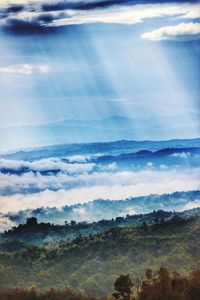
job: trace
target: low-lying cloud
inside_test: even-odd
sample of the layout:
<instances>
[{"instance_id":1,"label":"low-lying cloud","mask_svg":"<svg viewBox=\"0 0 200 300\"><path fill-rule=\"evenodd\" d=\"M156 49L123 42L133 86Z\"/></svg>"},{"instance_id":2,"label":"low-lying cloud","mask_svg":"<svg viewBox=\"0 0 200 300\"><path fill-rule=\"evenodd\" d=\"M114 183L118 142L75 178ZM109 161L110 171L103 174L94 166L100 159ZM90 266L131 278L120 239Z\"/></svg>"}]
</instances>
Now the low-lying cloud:
<instances>
[{"instance_id":1,"label":"low-lying cloud","mask_svg":"<svg viewBox=\"0 0 200 300\"><path fill-rule=\"evenodd\" d=\"M0 232L4 232L4 231L9 229L13 227L14 226L16 226L16 223L12 221L7 217L3 215L0 214Z\"/></svg>"},{"instance_id":2,"label":"low-lying cloud","mask_svg":"<svg viewBox=\"0 0 200 300\"><path fill-rule=\"evenodd\" d=\"M60 158L56 158L52 157L54 158L47 158L32 162L20 160L14 160L0 159L0 171L4 170L5 173L5 171L13 173L13 171L20 171L20 173L25 173L33 171L36 172L52 172L50 171L66 172L70 174L77 174L85 172L89 172L92 171L95 165L94 163L80 163L76 162L72 163L68 163Z\"/></svg>"},{"instance_id":3,"label":"low-lying cloud","mask_svg":"<svg viewBox=\"0 0 200 300\"><path fill-rule=\"evenodd\" d=\"M84 173L72 176L65 174L59 174L55 176L43 176L39 174L28 173L20 176L7 174L1 175L1 184L0 188L2 195L5 191L5 195L0 197L0 208L2 212L13 211L17 211L21 209L32 208L36 208L42 206L62 206L86 202L100 198L118 200L133 196L155 194L171 193L177 191L196 190L200 188L200 168L189 168L182 170L171 169L161 171L148 169L135 172L131 171L105 172ZM31 195L31 190L38 191Z\"/></svg>"},{"instance_id":4,"label":"low-lying cloud","mask_svg":"<svg viewBox=\"0 0 200 300\"><path fill-rule=\"evenodd\" d=\"M198 164L190 164L193 156L186 152L182 152L181 161L179 158L179 166L176 159L174 164L168 165L168 156L162 159L162 163L157 163L153 161L149 161L139 166L137 161L135 166L130 164L117 162L103 163L98 161L99 154L74 155L63 157L51 157L32 161L7 159L3 158L0 159L0 211L5 212L23 210L29 208L33 209L39 207L61 207L65 205L88 202L99 198L115 200L125 199L125 198L144 195L170 193L177 191L199 190L200 186L200 168ZM82 210L80 213L85 214Z\"/></svg>"}]
</instances>

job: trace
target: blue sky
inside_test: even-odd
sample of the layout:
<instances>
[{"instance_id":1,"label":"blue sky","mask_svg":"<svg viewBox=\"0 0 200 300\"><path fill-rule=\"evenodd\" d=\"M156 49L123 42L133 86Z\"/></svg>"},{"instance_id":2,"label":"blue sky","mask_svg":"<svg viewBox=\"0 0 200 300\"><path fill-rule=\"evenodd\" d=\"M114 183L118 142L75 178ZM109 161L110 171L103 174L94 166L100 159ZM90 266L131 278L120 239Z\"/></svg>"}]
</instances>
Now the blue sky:
<instances>
[{"instance_id":1,"label":"blue sky","mask_svg":"<svg viewBox=\"0 0 200 300\"><path fill-rule=\"evenodd\" d=\"M102 141L124 139L124 134L132 139L151 139L192 138L200 136L200 104L199 100L200 92L200 4L196 1L116 0L0 0L0 151L12 150L16 148L33 147L48 144L79 142L86 138L91 142L91 137L99 136ZM94 162L90 159L91 153L86 153L87 157L71 153L73 157L50 157L33 161L0 158L0 210L4 212L44 206L59 206L81 202L85 202L99 198L124 199L131 196L167 193L199 189L199 154L191 155L187 152L175 156L173 166L167 162L173 157L168 157L160 164L154 164L151 160L144 166L136 162L137 168L128 167L120 168L117 163L104 164ZM93 120L103 119L111 116L123 116L133 118L132 127L120 132L119 118L111 118L118 123L118 127L109 122L76 122L77 126L76 130L68 129L49 125L45 126L35 126L70 119ZM80 124L98 124L98 128L87 129L79 128ZM98 158L100 150L95 149L95 154ZM193 206L188 208L199 206L199 202Z\"/></svg>"},{"instance_id":2,"label":"blue sky","mask_svg":"<svg viewBox=\"0 0 200 300\"><path fill-rule=\"evenodd\" d=\"M192 136L198 136L199 131L198 120L194 120L191 114L200 112L199 98L200 42L200 7L197 1L161 1L141 1L122 1L65 1L61 0L49 1L10 0L1 2L0 7L0 88L1 92L0 105L0 127L44 124L70 118L77 119L100 119L113 115L147 118L155 116L163 127L162 116L183 114L188 115L187 122L194 123Z\"/></svg>"}]
</instances>

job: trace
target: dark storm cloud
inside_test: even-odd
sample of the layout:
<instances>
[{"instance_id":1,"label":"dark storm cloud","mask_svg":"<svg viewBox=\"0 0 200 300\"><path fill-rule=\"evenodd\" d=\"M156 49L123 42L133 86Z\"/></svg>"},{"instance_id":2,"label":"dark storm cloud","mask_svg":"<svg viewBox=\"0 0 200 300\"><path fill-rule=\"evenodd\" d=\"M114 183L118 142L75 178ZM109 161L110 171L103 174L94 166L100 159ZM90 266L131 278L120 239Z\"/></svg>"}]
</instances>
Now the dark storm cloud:
<instances>
[{"instance_id":1,"label":"dark storm cloud","mask_svg":"<svg viewBox=\"0 0 200 300\"><path fill-rule=\"evenodd\" d=\"M13 16L9 17L7 17L4 24L3 23L3 27L6 31L16 33L24 33L45 32L51 32L57 28L49 28L48 25L49 24L53 21L57 19L59 19L63 17L63 13L61 12L55 16L54 14L50 13L43 13L37 14L37 13L31 17L25 18L27 17L21 17L21 18ZM67 15L65 14L64 18L67 18Z\"/></svg>"},{"instance_id":2,"label":"dark storm cloud","mask_svg":"<svg viewBox=\"0 0 200 300\"><path fill-rule=\"evenodd\" d=\"M24 5L11 5L13 6L9 6L9 7L5 9L5 12L8 14L13 13L17 13L23 11L25 7Z\"/></svg>"},{"instance_id":3,"label":"dark storm cloud","mask_svg":"<svg viewBox=\"0 0 200 300\"><path fill-rule=\"evenodd\" d=\"M164 1L160 0L104 0L98 1L99 0L90 1L86 1L65 2L61 1L62 2L52 3L48 3L42 4L42 9L45 11L52 11L70 9L90 10L91 9L104 8L115 5L127 5L148 4L154 4L159 3L157 4L164 3L182 3L186 2L193 3L198 3L198 1L196 0L187 1L177 0L179 1L171 0Z\"/></svg>"}]
</instances>

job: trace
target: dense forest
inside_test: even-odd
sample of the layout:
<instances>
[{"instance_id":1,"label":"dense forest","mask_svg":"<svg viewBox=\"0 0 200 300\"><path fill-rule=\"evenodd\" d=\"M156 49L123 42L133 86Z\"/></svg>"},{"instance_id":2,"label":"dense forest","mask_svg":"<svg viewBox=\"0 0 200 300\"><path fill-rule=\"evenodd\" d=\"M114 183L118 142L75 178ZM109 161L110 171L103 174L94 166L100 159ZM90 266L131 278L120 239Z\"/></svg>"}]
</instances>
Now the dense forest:
<instances>
[{"instance_id":1,"label":"dense forest","mask_svg":"<svg viewBox=\"0 0 200 300\"><path fill-rule=\"evenodd\" d=\"M139 226L145 223L150 224L162 223L163 221L177 220L180 218L189 219L193 216L200 216L200 209L198 208L193 209L181 212L175 212L159 210L151 212L146 214L132 215L127 214L125 217L116 217L114 220L113 218L109 220L105 219L100 220L96 222L76 222L74 219L69 222L65 221L64 225L58 225L53 223L49 223L39 222L36 217L27 218L24 223L7 231L0 235L0 248L3 241L8 241L19 240L29 244L41 246L43 244L55 244L61 241L71 241L80 236L89 236L104 232L117 227Z\"/></svg>"},{"instance_id":2,"label":"dense forest","mask_svg":"<svg viewBox=\"0 0 200 300\"><path fill-rule=\"evenodd\" d=\"M200 219L198 215L191 217L182 217L172 213L154 212L154 218L150 217L149 222L145 221L136 225L119 226L120 222L125 223L124 218L113 220L113 224L118 225L108 229L106 225L99 233L89 232L85 236L80 234L72 239L58 239L56 243L44 243L43 239L38 238L39 234L43 235L44 230L49 232L54 231L56 225L46 224L38 224L36 218L29 218L25 224L21 225L2 235L0 247L0 285L1 289L8 289L19 288L26 289L34 286L40 289L63 289L67 287L74 289L79 293L93 294L99 296L105 296L111 294L113 289L113 284L121 274L130 274L130 278L137 278L141 281L147 269L151 269L153 273L161 267L165 267L169 269L173 272L177 272L183 275L200 267ZM62 231L67 228L73 231L82 224L72 223L57 228ZM29 234L30 240L34 237L42 244L29 244L25 242ZM26 239L22 240L25 234ZM151 298L140 298L143 299L153 299ZM33 234L36 230L37 234Z\"/></svg>"},{"instance_id":3,"label":"dense forest","mask_svg":"<svg viewBox=\"0 0 200 300\"><path fill-rule=\"evenodd\" d=\"M57 290L52 288L48 290L39 290L35 287L28 289L9 289L0 291L0 299L3 300L176 300L199 300L200 296L200 271L196 270L186 275L181 275L176 272L170 272L165 268L160 268L157 272L153 272L151 269L147 269L142 279L138 278L131 278L128 274L119 276L114 283L113 292L111 295L103 297L97 297L83 293L76 292L70 288L66 288L62 290Z\"/></svg>"}]
</instances>

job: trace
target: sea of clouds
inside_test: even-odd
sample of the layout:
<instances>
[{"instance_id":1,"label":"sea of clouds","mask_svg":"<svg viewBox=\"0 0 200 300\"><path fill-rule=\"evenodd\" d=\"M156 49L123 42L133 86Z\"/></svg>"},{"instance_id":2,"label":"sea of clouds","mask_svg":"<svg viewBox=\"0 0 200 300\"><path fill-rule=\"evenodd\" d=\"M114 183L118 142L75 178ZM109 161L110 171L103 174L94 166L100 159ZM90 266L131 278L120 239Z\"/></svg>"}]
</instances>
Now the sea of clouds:
<instances>
[{"instance_id":1,"label":"sea of clouds","mask_svg":"<svg viewBox=\"0 0 200 300\"><path fill-rule=\"evenodd\" d=\"M118 200L141 195L171 193L177 191L199 190L200 186L200 167L196 166L195 167L185 163L184 167L176 166L167 166L167 164L157 165L149 161L146 165L141 168L119 168L117 163L104 164L91 162L91 158L88 154L87 156L76 156L61 158L54 157L33 161L0 159L0 211L4 213L11 211L17 211L28 208L47 207L61 207L65 205L70 205L78 203L85 203L100 198L105 199ZM181 158L185 161L190 156L184 156Z\"/></svg>"}]
</instances>

